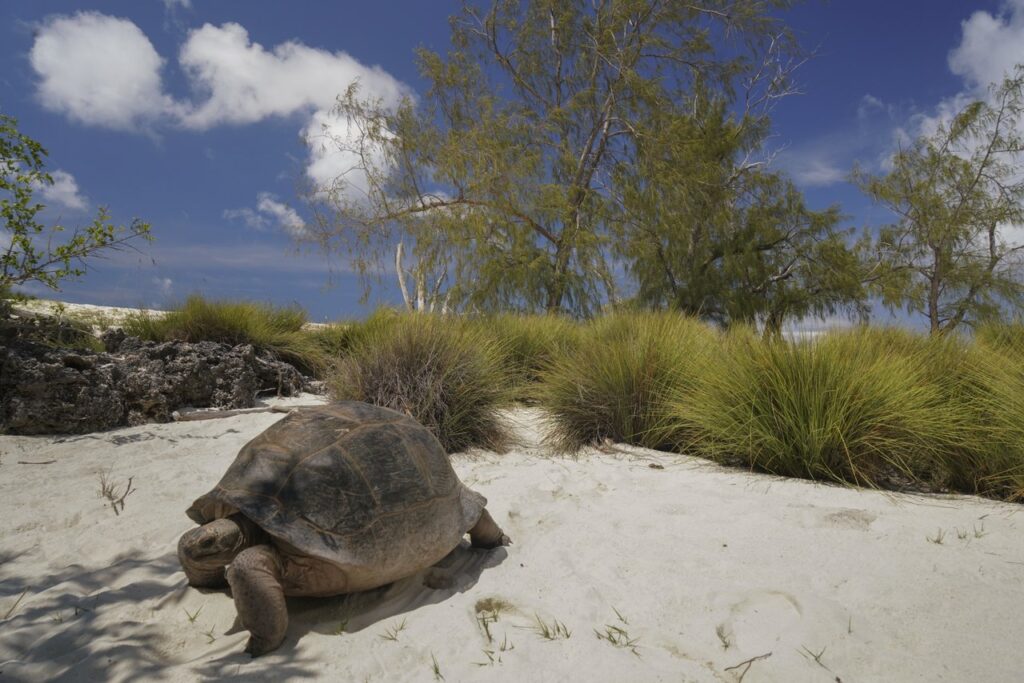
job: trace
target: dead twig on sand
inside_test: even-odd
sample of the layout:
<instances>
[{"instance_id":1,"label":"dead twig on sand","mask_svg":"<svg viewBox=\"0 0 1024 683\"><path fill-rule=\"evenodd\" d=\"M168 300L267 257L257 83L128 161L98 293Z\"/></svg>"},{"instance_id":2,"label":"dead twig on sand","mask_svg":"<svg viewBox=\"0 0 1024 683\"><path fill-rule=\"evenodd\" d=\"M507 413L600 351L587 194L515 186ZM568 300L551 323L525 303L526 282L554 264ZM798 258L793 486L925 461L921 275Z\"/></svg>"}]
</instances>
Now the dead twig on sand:
<instances>
[{"instance_id":1,"label":"dead twig on sand","mask_svg":"<svg viewBox=\"0 0 1024 683\"><path fill-rule=\"evenodd\" d=\"M129 494L135 491L132 487L133 477L129 477L124 492L119 494L116 486L111 482L107 473L100 473L100 491L101 495L109 500L115 514L119 516L120 512L124 510L125 504L125 500Z\"/></svg>"},{"instance_id":2,"label":"dead twig on sand","mask_svg":"<svg viewBox=\"0 0 1024 683\"><path fill-rule=\"evenodd\" d=\"M25 461L19 460L16 464L31 465L43 465L52 464L57 462L56 460L36 461Z\"/></svg>"},{"instance_id":3,"label":"dead twig on sand","mask_svg":"<svg viewBox=\"0 0 1024 683\"><path fill-rule=\"evenodd\" d=\"M742 683L743 678L749 670L753 663L759 660L765 659L773 655L771 651L762 655L756 656L751 658L731 667L726 667L725 671L735 670L741 667L744 667L742 671L738 673L738 683Z\"/></svg>"}]
</instances>

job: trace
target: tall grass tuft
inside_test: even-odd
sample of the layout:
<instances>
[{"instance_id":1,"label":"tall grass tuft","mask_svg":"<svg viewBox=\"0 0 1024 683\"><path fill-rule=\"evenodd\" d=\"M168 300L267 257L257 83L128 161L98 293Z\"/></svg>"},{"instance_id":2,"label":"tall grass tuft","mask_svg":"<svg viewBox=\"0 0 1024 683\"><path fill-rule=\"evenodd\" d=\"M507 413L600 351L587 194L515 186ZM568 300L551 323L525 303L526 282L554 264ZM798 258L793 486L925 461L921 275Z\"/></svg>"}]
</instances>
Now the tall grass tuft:
<instances>
[{"instance_id":1,"label":"tall grass tuft","mask_svg":"<svg viewBox=\"0 0 1024 683\"><path fill-rule=\"evenodd\" d=\"M177 340L189 342L212 341L233 345L250 344L258 349L267 351L307 372L319 372L326 366L327 355L311 335L303 331L307 318L305 311L296 307L283 308L254 302L208 301L197 294L188 298L183 305L159 317L140 312L129 317L123 326L127 334L158 342Z\"/></svg>"},{"instance_id":2,"label":"tall grass tuft","mask_svg":"<svg viewBox=\"0 0 1024 683\"><path fill-rule=\"evenodd\" d=\"M496 410L509 402L509 378L503 364L503 351L494 339L456 319L420 314L389 316L363 328L347 356L336 363L328 379L328 389L336 400L360 400L406 413L433 431L448 452L457 452L469 447L500 448L507 434Z\"/></svg>"},{"instance_id":3,"label":"tall grass tuft","mask_svg":"<svg viewBox=\"0 0 1024 683\"><path fill-rule=\"evenodd\" d=\"M802 342L739 340L717 359L715 371L703 374L695 390L674 400L674 417L681 430L691 435L683 449L728 464L738 464L777 474L890 488L933 479L942 456L961 437L965 416L949 403L938 385L928 381L928 354L906 352L914 340L881 330L860 329Z\"/></svg>"},{"instance_id":4,"label":"tall grass tuft","mask_svg":"<svg viewBox=\"0 0 1024 683\"><path fill-rule=\"evenodd\" d=\"M509 313L469 319L469 324L495 339L503 350L506 364L516 400L533 401L537 396L537 386L543 373L556 359L572 353L578 346L580 335L580 324L567 318L551 315L521 315Z\"/></svg>"},{"instance_id":5,"label":"tall grass tuft","mask_svg":"<svg viewBox=\"0 0 1024 683\"><path fill-rule=\"evenodd\" d=\"M550 416L552 431L550 440L560 447L570 450L606 439L654 448L663 448L679 438L680 426L670 420L669 397L685 394L704 371L718 341L718 335L706 325L674 313L622 313L599 319L581 331L575 351L557 358L541 376L540 399Z\"/></svg>"}]
</instances>

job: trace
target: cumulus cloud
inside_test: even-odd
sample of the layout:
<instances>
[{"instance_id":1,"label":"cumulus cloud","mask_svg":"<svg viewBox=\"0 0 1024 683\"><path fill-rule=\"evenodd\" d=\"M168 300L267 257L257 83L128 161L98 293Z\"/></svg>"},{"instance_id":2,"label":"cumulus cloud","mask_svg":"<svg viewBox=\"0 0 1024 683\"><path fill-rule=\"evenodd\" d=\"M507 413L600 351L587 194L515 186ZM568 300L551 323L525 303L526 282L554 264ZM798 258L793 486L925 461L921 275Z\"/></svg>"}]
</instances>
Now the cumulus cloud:
<instances>
[{"instance_id":1,"label":"cumulus cloud","mask_svg":"<svg viewBox=\"0 0 1024 683\"><path fill-rule=\"evenodd\" d=\"M57 170L51 173L53 185L37 184L34 189L43 204L60 207L76 211L85 210L88 206L88 200L81 194L76 180L72 174L62 170Z\"/></svg>"},{"instance_id":2,"label":"cumulus cloud","mask_svg":"<svg viewBox=\"0 0 1024 683\"><path fill-rule=\"evenodd\" d=\"M44 106L85 124L124 130L151 130L159 121L198 131L221 125L251 124L271 117L306 116L302 134L308 145L307 177L319 188L344 186L345 194L356 195L367 192L366 174L357 167L360 158L345 146L353 141L351 122L330 113L336 99L353 81L359 81L361 94L392 108L412 91L378 66L368 66L342 51L332 52L289 41L268 49L253 40L240 24L205 25L190 32L179 50L178 61L188 80L192 99L176 99L167 94L160 74L164 62L143 32L131 21L89 11L73 15L51 17L41 26L29 57L38 77L37 96ZM259 227L267 212L237 209L233 215ZM163 0L168 10L190 6L189 0ZM379 154L370 155L374 163L385 163ZM277 218L286 225L296 225L289 217Z\"/></svg>"},{"instance_id":3,"label":"cumulus cloud","mask_svg":"<svg viewBox=\"0 0 1024 683\"><path fill-rule=\"evenodd\" d=\"M847 172L835 165L820 160L808 159L803 166L792 169L793 178L801 185L820 187L832 185L841 182L846 178Z\"/></svg>"},{"instance_id":4,"label":"cumulus cloud","mask_svg":"<svg viewBox=\"0 0 1024 683\"><path fill-rule=\"evenodd\" d=\"M960 43L949 55L948 62L953 73L963 77L968 87L979 94L983 92L989 83L1001 81L1004 75L1016 65L1024 61L1024 0L1007 0L1003 5L1001 13L995 15L985 11L977 11L962 23L962 38Z\"/></svg>"},{"instance_id":5,"label":"cumulus cloud","mask_svg":"<svg viewBox=\"0 0 1024 683\"><path fill-rule=\"evenodd\" d=\"M190 0L162 0L163 3L166 9L172 11L178 7L186 9L191 9L192 5Z\"/></svg>"},{"instance_id":6,"label":"cumulus cloud","mask_svg":"<svg viewBox=\"0 0 1024 683\"><path fill-rule=\"evenodd\" d=\"M178 112L178 104L164 93L161 78L162 59L144 33L131 21L92 12L80 12L74 15L49 17L40 27L29 55L31 66L38 75L37 96L44 107L84 124L124 130L143 129L157 119Z\"/></svg>"},{"instance_id":7,"label":"cumulus cloud","mask_svg":"<svg viewBox=\"0 0 1024 683\"><path fill-rule=\"evenodd\" d=\"M251 41L245 28L233 22L218 27L208 24L191 32L180 52L179 60L196 92L204 99L183 117L182 124L199 130L223 123L245 124L276 116L287 116L296 112L330 110L337 96L355 80L359 80L365 92L372 97L381 98L385 106L395 106L408 91L407 87L379 67L364 65L343 51L333 53L291 41L279 45L268 51L262 45Z\"/></svg>"},{"instance_id":8,"label":"cumulus cloud","mask_svg":"<svg viewBox=\"0 0 1024 683\"><path fill-rule=\"evenodd\" d=\"M280 229L296 237L304 235L306 230L305 222L294 209L279 201L275 195L267 192L262 192L257 195L257 204L255 209L250 208L230 209L223 212L224 218L231 220L240 220L251 228L262 231L273 229Z\"/></svg>"}]
</instances>

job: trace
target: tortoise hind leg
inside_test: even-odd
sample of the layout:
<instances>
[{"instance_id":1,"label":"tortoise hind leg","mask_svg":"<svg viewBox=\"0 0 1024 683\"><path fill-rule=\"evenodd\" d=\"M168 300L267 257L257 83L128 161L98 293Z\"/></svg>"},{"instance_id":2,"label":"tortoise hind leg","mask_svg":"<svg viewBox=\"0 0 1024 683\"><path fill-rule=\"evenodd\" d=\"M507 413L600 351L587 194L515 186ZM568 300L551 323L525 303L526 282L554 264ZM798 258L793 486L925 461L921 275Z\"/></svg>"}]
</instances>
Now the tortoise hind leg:
<instances>
[{"instance_id":1,"label":"tortoise hind leg","mask_svg":"<svg viewBox=\"0 0 1024 683\"><path fill-rule=\"evenodd\" d=\"M471 543L473 547L483 548L487 549L510 545L512 541L502 530L494 520L486 509L483 509L480 517L475 526L469 530Z\"/></svg>"},{"instance_id":2,"label":"tortoise hind leg","mask_svg":"<svg viewBox=\"0 0 1024 683\"><path fill-rule=\"evenodd\" d=\"M250 632L251 636L245 651L256 657L276 649L284 639L288 624L288 617L282 583L282 562L279 553L271 545L255 545L240 552L228 568L227 577L238 614L244 627Z\"/></svg>"}]
</instances>

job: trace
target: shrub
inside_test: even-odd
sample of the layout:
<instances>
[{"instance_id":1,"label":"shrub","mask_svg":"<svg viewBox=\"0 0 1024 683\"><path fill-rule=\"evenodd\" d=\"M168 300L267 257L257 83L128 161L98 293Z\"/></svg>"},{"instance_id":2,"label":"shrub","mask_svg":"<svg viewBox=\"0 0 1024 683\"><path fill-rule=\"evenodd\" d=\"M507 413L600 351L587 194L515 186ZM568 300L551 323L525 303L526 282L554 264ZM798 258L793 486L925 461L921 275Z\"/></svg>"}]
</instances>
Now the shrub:
<instances>
[{"instance_id":1,"label":"shrub","mask_svg":"<svg viewBox=\"0 0 1024 683\"><path fill-rule=\"evenodd\" d=\"M383 314L362 326L348 356L337 362L328 379L328 386L333 399L363 401L408 414L432 430L447 451L454 452L470 447L500 448L506 434L496 409L509 402L509 381L503 365L503 351L495 341L480 331L455 319L422 314L404 315Z\"/></svg>"},{"instance_id":2,"label":"shrub","mask_svg":"<svg viewBox=\"0 0 1024 683\"><path fill-rule=\"evenodd\" d=\"M189 342L211 341L233 345L250 344L258 349L267 351L307 372L319 372L326 366L327 356L314 337L302 329L307 320L305 311L297 307L282 308L253 302L209 301L194 294L181 306L159 317L143 312L131 315L124 323L125 332L143 339L160 342L174 340Z\"/></svg>"},{"instance_id":3,"label":"shrub","mask_svg":"<svg viewBox=\"0 0 1024 683\"><path fill-rule=\"evenodd\" d=\"M703 323L672 313L621 313L600 319L581 331L575 351L557 358L542 374L539 396L550 417L553 443L570 450L606 439L654 448L662 448L679 438L679 424L669 422L669 397L684 395L705 369L719 336Z\"/></svg>"},{"instance_id":4,"label":"shrub","mask_svg":"<svg viewBox=\"0 0 1024 683\"><path fill-rule=\"evenodd\" d=\"M551 315L499 314L472 319L469 324L495 339L504 351L505 364L514 389L515 398L519 400L534 400L537 395L537 385L543 372L558 358L570 354L579 344L580 324L567 318Z\"/></svg>"},{"instance_id":5,"label":"shrub","mask_svg":"<svg viewBox=\"0 0 1024 683\"><path fill-rule=\"evenodd\" d=\"M939 387L927 380L927 354L905 352L912 340L876 330L861 329L803 342L739 340L719 356L716 369L702 376L695 390L674 400L674 417L691 436L685 449L726 464L740 464L775 474L854 483L869 486L893 486L932 478L941 453L959 436L964 416L950 406Z\"/></svg>"}]
</instances>

